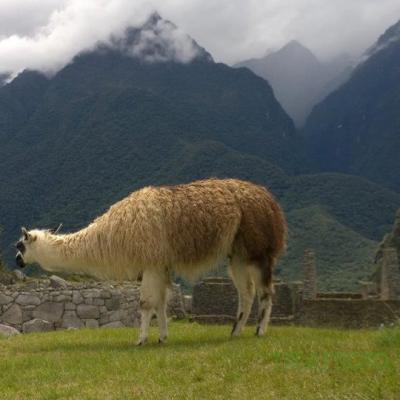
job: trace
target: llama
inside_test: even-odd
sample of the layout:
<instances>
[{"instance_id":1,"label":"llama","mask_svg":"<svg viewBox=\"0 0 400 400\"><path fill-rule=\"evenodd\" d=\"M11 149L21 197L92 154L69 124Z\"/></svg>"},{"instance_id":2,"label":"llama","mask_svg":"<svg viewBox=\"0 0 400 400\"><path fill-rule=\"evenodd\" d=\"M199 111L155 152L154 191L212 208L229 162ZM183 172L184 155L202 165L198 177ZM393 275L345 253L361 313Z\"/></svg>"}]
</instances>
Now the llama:
<instances>
[{"instance_id":1,"label":"llama","mask_svg":"<svg viewBox=\"0 0 400 400\"><path fill-rule=\"evenodd\" d=\"M231 334L235 336L239 335L249 316L256 292L259 300L259 312L256 331L256 336L262 336L267 328L271 313L273 288L272 275L273 268L286 243L287 227L284 215L277 201L264 187L236 179L209 179L176 186L146 187L134 192L112 206L109 210L86 227L76 233L64 234L48 230L27 230L22 228L22 237L16 246L18 250L16 258L17 264L22 267L29 263L37 262L46 270L54 272L63 271L75 273L87 273L103 279L134 280L142 276L140 301L141 319L139 345L146 343L151 318L157 314L161 343L167 339L166 297L173 273L191 279L228 260L230 275L237 289L239 300L237 315Z\"/></svg>"}]
</instances>

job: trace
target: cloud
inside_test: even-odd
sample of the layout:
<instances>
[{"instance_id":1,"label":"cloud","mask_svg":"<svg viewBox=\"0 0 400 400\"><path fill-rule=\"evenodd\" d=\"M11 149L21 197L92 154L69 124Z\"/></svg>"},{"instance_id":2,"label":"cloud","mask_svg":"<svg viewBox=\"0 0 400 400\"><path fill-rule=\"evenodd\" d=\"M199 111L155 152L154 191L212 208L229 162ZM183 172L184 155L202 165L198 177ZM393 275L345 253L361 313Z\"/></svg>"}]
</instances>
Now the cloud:
<instances>
[{"instance_id":1,"label":"cloud","mask_svg":"<svg viewBox=\"0 0 400 400\"><path fill-rule=\"evenodd\" d=\"M31 35L13 34L0 40L0 72L9 71L16 73L26 68L38 70L51 74L57 71L68 63L80 51L93 48L100 41L107 41L111 35L121 35L128 26L138 26L144 23L154 9L145 2L122 0L66 0L57 3L57 7L48 12L48 17L44 24L34 27L28 15L24 15L24 19L27 19L26 25L20 24L19 32L30 31ZM37 8L42 7L38 1Z\"/></svg>"},{"instance_id":2,"label":"cloud","mask_svg":"<svg viewBox=\"0 0 400 400\"><path fill-rule=\"evenodd\" d=\"M252 0L193 0L184 2L176 0L174 9L169 5L160 6L160 12L173 21L192 36L213 55L216 60L228 63L232 63L248 58L262 56L269 49L277 49L291 40L296 39L308 47L321 59L328 59L340 53L347 52L353 55L358 55L371 45L388 27L400 19L400 2L396 0Z\"/></svg>"},{"instance_id":3,"label":"cloud","mask_svg":"<svg viewBox=\"0 0 400 400\"><path fill-rule=\"evenodd\" d=\"M251 57L262 56L268 48L277 48L295 38L311 49L321 58L328 58L343 52L358 54L371 45L385 29L400 19L400 2L396 0L252 0L154 0L151 4L145 0L1 0L0 5L0 72L7 71L17 72L26 68L37 69L51 74L63 67L80 51L93 48L97 42L107 40L111 34L120 35L129 25L140 26L155 9L163 16L173 22L182 30L174 31L160 24L159 29L169 49L167 56L184 61L191 59L194 47L182 32L187 33L210 52L216 60L231 63ZM142 56L146 53L142 48L154 39L152 31L142 34L142 43L131 52Z\"/></svg>"},{"instance_id":4,"label":"cloud","mask_svg":"<svg viewBox=\"0 0 400 400\"><path fill-rule=\"evenodd\" d=\"M147 62L160 62L173 61L185 63L189 62L195 58L199 53L199 49L186 33L170 22L159 18L153 18L152 23L145 26L141 29L135 42L127 47L125 51L132 56L140 58Z\"/></svg>"},{"instance_id":5,"label":"cloud","mask_svg":"<svg viewBox=\"0 0 400 400\"><path fill-rule=\"evenodd\" d=\"M36 27L30 19L24 24L20 22L19 32L30 32L30 34L12 34L0 40L0 72L11 72L15 74L26 68L39 70L50 75L56 72L71 61L74 56L84 50L88 50L97 45L100 41L105 42L114 37L122 36L127 27L135 27L142 26L154 11L154 7L145 1L115 0L65 0L56 4L57 8L48 10L48 19ZM164 21L158 21L154 30L148 29L142 32L139 42L130 50L133 55L141 56L145 51L145 46L156 45L163 45L165 50L164 57L179 61L186 62L196 55L196 50L192 42L183 31ZM145 57L149 62L151 56L153 61L162 61L160 52ZM11 9L7 9L8 14L12 15Z\"/></svg>"}]
</instances>

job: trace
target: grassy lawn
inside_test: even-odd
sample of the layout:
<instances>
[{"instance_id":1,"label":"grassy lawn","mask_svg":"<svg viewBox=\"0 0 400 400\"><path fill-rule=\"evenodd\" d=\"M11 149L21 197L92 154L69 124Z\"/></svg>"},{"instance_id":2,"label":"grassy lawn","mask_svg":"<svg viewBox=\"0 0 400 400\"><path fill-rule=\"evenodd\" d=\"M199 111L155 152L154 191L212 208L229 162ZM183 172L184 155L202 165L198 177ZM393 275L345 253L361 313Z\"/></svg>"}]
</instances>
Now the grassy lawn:
<instances>
[{"instance_id":1,"label":"grassy lawn","mask_svg":"<svg viewBox=\"0 0 400 400\"><path fill-rule=\"evenodd\" d=\"M235 339L228 339L230 328L226 326L205 326L182 322L170 324L170 342L165 345L156 345L157 331L152 327L150 342L146 347L135 347L138 330L126 328L68 331L23 335L7 339L0 339L0 399L159 399L333 399L337 400L356 399L400 399L400 329L388 329L372 331L350 331L328 330L292 327L272 327L265 338L254 338L252 328L247 328L242 337Z\"/></svg>"}]
</instances>

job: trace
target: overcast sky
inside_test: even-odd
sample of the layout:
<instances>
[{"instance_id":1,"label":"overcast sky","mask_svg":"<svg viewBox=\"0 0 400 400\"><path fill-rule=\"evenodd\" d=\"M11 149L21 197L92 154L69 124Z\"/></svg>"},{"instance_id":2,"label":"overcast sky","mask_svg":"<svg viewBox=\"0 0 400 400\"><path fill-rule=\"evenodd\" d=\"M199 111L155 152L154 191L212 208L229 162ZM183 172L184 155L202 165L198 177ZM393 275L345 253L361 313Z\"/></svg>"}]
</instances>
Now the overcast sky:
<instances>
[{"instance_id":1,"label":"overcast sky","mask_svg":"<svg viewBox=\"0 0 400 400\"><path fill-rule=\"evenodd\" d=\"M50 71L56 71L70 61L73 56L81 50L93 47L98 40L104 40L112 33L121 33L127 26L140 24L154 8L165 18L169 19L189 34L212 54L215 60L230 64L247 58L262 56L269 49L276 49L293 39L299 40L323 60L344 52L357 55L370 46L383 31L400 19L400 0L155 0L150 2L143 0L0 0L0 71L9 70L15 72L24 68L32 68Z\"/></svg>"}]
</instances>

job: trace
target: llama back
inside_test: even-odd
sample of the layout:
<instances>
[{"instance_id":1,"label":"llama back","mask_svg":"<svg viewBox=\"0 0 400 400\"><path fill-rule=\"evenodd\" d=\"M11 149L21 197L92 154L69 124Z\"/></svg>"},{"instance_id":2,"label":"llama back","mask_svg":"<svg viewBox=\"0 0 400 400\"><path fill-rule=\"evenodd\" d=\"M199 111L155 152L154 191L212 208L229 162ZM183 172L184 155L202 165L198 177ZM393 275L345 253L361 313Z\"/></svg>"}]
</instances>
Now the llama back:
<instances>
[{"instance_id":1,"label":"llama back","mask_svg":"<svg viewBox=\"0 0 400 400\"><path fill-rule=\"evenodd\" d=\"M101 258L123 270L129 268L139 270L143 268L163 268L168 267L185 276L193 277L219 263L233 252L232 246L240 244L249 257L255 258L267 254L276 259L284 247L286 231L286 224L281 209L272 196L265 188L243 181L232 179L223 180L209 179L188 184L159 187L148 187L135 192L114 205L93 223L93 240L97 241L102 251Z\"/></svg>"}]
</instances>

